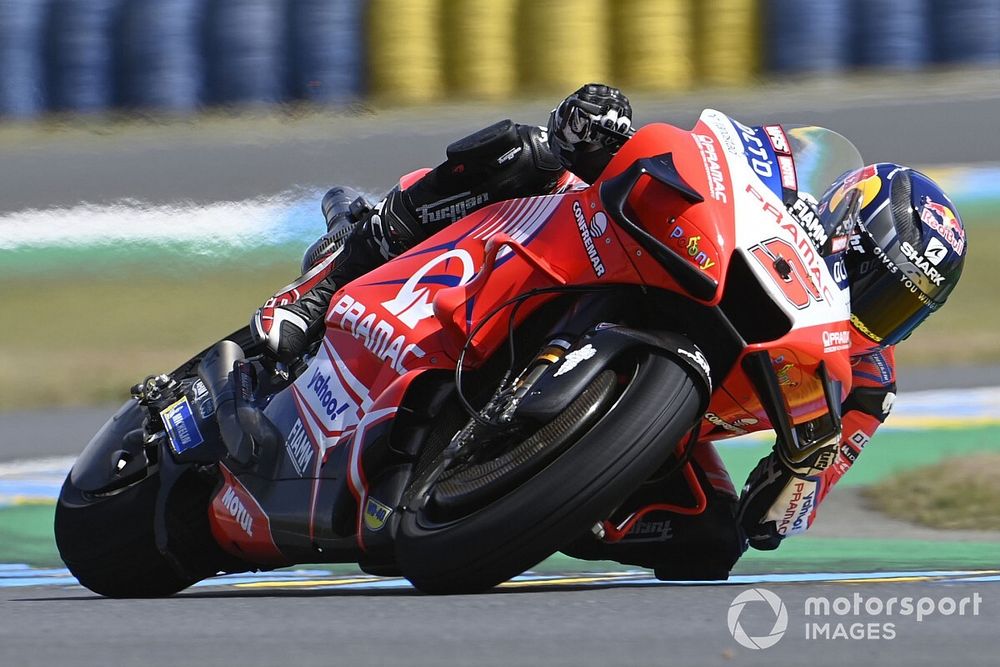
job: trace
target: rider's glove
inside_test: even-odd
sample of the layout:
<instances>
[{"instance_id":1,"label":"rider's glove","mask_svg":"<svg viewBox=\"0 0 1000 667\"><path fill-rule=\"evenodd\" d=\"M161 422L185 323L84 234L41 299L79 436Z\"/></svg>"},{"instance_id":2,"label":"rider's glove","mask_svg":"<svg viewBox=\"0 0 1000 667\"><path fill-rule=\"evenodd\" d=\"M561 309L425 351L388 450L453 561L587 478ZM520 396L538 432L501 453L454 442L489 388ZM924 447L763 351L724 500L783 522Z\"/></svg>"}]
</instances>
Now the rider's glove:
<instances>
[{"instance_id":1,"label":"rider's glove","mask_svg":"<svg viewBox=\"0 0 1000 667\"><path fill-rule=\"evenodd\" d=\"M750 474L742 491L737 518L751 546L759 550L772 550L777 548L785 537L806 531L813 517L819 491L819 476L836 458L838 437L821 447L802 462L792 464L779 454L778 448L760 461Z\"/></svg>"},{"instance_id":2,"label":"rider's glove","mask_svg":"<svg viewBox=\"0 0 1000 667\"><path fill-rule=\"evenodd\" d=\"M631 128L632 110L628 99L619 89L600 84L592 83L582 87L562 101L550 114L548 129L550 148L564 166L575 173L574 165L579 159L580 155L603 149L613 154L623 143L623 135L627 135Z\"/></svg>"}]
</instances>

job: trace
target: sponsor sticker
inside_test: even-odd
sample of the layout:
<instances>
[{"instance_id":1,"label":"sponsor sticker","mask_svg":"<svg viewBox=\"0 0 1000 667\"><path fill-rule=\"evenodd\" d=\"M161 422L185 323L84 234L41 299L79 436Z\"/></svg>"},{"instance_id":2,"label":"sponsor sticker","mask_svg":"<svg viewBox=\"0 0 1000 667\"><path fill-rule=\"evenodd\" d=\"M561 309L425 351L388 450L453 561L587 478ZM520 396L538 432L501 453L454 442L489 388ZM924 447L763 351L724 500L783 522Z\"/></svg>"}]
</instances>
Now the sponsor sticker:
<instances>
[{"instance_id":1,"label":"sponsor sticker","mask_svg":"<svg viewBox=\"0 0 1000 667\"><path fill-rule=\"evenodd\" d=\"M630 543L661 542L670 540L673 536L671 521L669 520L649 521L641 520L636 523L622 539Z\"/></svg>"},{"instance_id":2,"label":"sponsor sticker","mask_svg":"<svg viewBox=\"0 0 1000 667\"><path fill-rule=\"evenodd\" d=\"M937 270L932 262L926 257L922 255L907 241L903 241L900 246L901 251L908 260L923 272L934 285L941 286L944 281L944 276Z\"/></svg>"},{"instance_id":3,"label":"sponsor sticker","mask_svg":"<svg viewBox=\"0 0 1000 667\"><path fill-rule=\"evenodd\" d=\"M333 306L328 316L328 322L334 324L363 342L364 346L378 358L386 362L401 376L407 372L405 364L409 359L422 358L426 353L416 344L407 342L405 334L397 334L394 325L368 311L369 308L346 293ZM426 292L417 294L416 300L407 307L408 319L414 323L428 316L424 314L425 306L433 314ZM401 309L401 315L406 313Z\"/></svg>"},{"instance_id":4,"label":"sponsor sticker","mask_svg":"<svg viewBox=\"0 0 1000 667\"><path fill-rule=\"evenodd\" d=\"M802 533L808 528L809 518L814 508L818 483L810 477L802 480L798 480L786 487L774 506L780 510L780 518L777 522L777 533L786 536Z\"/></svg>"},{"instance_id":5,"label":"sponsor sticker","mask_svg":"<svg viewBox=\"0 0 1000 667\"><path fill-rule=\"evenodd\" d=\"M856 449L846 442L841 444L840 451L841 456L852 464L855 463L860 453L860 451Z\"/></svg>"},{"instance_id":6,"label":"sponsor sticker","mask_svg":"<svg viewBox=\"0 0 1000 667\"><path fill-rule=\"evenodd\" d=\"M685 229L677 223L676 218L672 218L667 221L668 227L672 227L669 236L669 240L673 241L683 255L689 258L701 271L706 271L716 265L715 261L701 245L702 237L698 235L688 236Z\"/></svg>"},{"instance_id":7,"label":"sponsor sticker","mask_svg":"<svg viewBox=\"0 0 1000 667\"><path fill-rule=\"evenodd\" d=\"M850 339L850 334L849 330L843 330L841 331L823 331L822 338L824 346L824 353L829 353L849 349L851 344Z\"/></svg>"},{"instance_id":8,"label":"sponsor sticker","mask_svg":"<svg viewBox=\"0 0 1000 667\"><path fill-rule=\"evenodd\" d=\"M797 184L797 178L793 158L789 155L778 155L777 158L782 185L785 188L794 191L798 189Z\"/></svg>"},{"instance_id":9,"label":"sponsor sticker","mask_svg":"<svg viewBox=\"0 0 1000 667\"><path fill-rule=\"evenodd\" d=\"M711 383L711 369L709 364L703 353L699 350L692 352L679 347L677 352L693 360L703 371L706 377Z\"/></svg>"},{"instance_id":10,"label":"sponsor sticker","mask_svg":"<svg viewBox=\"0 0 1000 667\"><path fill-rule=\"evenodd\" d=\"M817 248L823 248L826 244L829 237L822 224L816 208L818 204L817 200L807 193L799 193L795 201L790 208L790 212L803 228L809 238Z\"/></svg>"},{"instance_id":11,"label":"sponsor sticker","mask_svg":"<svg viewBox=\"0 0 1000 667\"><path fill-rule=\"evenodd\" d=\"M737 435L742 435L747 433L746 430L724 420L716 414L708 411L704 416L705 419L715 426Z\"/></svg>"},{"instance_id":12,"label":"sponsor sticker","mask_svg":"<svg viewBox=\"0 0 1000 667\"><path fill-rule=\"evenodd\" d=\"M924 255L933 266L938 266L947 254L948 251L944 244L938 239L935 237L931 237L924 251Z\"/></svg>"},{"instance_id":13,"label":"sponsor sticker","mask_svg":"<svg viewBox=\"0 0 1000 667\"><path fill-rule=\"evenodd\" d=\"M488 203L489 193L482 193L474 195L469 191L468 191L419 207L418 212L424 225L442 221L453 222Z\"/></svg>"},{"instance_id":14,"label":"sponsor sticker","mask_svg":"<svg viewBox=\"0 0 1000 667\"><path fill-rule=\"evenodd\" d=\"M726 203L728 200L724 177L721 168L715 142L711 136L699 134L693 134L699 149L708 180L710 195L715 200Z\"/></svg>"},{"instance_id":15,"label":"sponsor sticker","mask_svg":"<svg viewBox=\"0 0 1000 667\"><path fill-rule=\"evenodd\" d=\"M857 430L849 438L850 442L860 450L864 448L870 442L870 436L862 430Z\"/></svg>"},{"instance_id":16,"label":"sponsor sticker","mask_svg":"<svg viewBox=\"0 0 1000 667\"><path fill-rule=\"evenodd\" d=\"M764 129L773 148L777 153L790 154L790 147L783 129L778 125L766 125Z\"/></svg>"},{"instance_id":17,"label":"sponsor sticker","mask_svg":"<svg viewBox=\"0 0 1000 667\"><path fill-rule=\"evenodd\" d=\"M584 247L591 264L596 277L601 278L606 272L606 270L601 257L593 241L593 237L579 200L575 200L572 206L574 215Z\"/></svg>"},{"instance_id":18,"label":"sponsor sticker","mask_svg":"<svg viewBox=\"0 0 1000 667\"><path fill-rule=\"evenodd\" d=\"M385 301L381 305L407 327L413 329L422 320L433 316L432 293L430 283L422 284L428 273L437 266L448 267L450 260L455 260L462 266L462 275L458 276L448 273L433 276L439 285L442 280L447 287L466 285L475 274L475 265L471 255L465 249L453 249L436 256L412 274L393 299ZM368 316L374 318L374 314Z\"/></svg>"},{"instance_id":19,"label":"sponsor sticker","mask_svg":"<svg viewBox=\"0 0 1000 667\"><path fill-rule=\"evenodd\" d=\"M382 529L394 510L390 507L373 498L369 497L366 501L364 515L364 522L366 527L371 531L376 532Z\"/></svg>"},{"instance_id":20,"label":"sponsor sticker","mask_svg":"<svg viewBox=\"0 0 1000 667\"><path fill-rule=\"evenodd\" d=\"M591 236L596 239L604 235L608 226L608 219L606 214L602 211L597 211L592 217L590 222L589 229Z\"/></svg>"},{"instance_id":21,"label":"sponsor sticker","mask_svg":"<svg viewBox=\"0 0 1000 667\"><path fill-rule=\"evenodd\" d=\"M309 412L317 418L322 429L329 433L342 431L358 423L361 407L345 386L338 371L334 368L336 361L332 358L324 345L306 370L295 382L296 396L305 403Z\"/></svg>"},{"instance_id":22,"label":"sponsor sticker","mask_svg":"<svg viewBox=\"0 0 1000 667\"><path fill-rule=\"evenodd\" d=\"M934 202L925 196L920 215L921 221L940 235L956 253L961 254L965 248L965 232L955 213L947 206Z\"/></svg>"},{"instance_id":23,"label":"sponsor sticker","mask_svg":"<svg viewBox=\"0 0 1000 667\"><path fill-rule=\"evenodd\" d=\"M254 526L253 517L244 504L235 490L233 486L227 486L222 498L222 504L242 530L246 533L248 537L253 537L254 533Z\"/></svg>"},{"instance_id":24,"label":"sponsor sticker","mask_svg":"<svg viewBox=\"0 0 1000 667\"><path fill-rule=\"evenodd\" d=\"M522 150L522 146L516 146L512 148L497 159L497 164L502 165L507 162L514 159Z\"/></svg>"},{"instance_id":25,"label":"sponsor sticker","mask_svg":"<svg viewBox=\"0 0 1000 667\"><path fill-rule=\"evenodd\" d=\"M783 354L772 359L773 366L780 385L793 388L799 385L798 378L800 373L794 364L787 361ZM794 370L796 378L791 377Z\"/></svg>"},{"instance_id":26,"label":"sponsor sticker","mask_svg":"<svg viewBox=\"0 0 1000 667\"><path fill-rule=\"evenodd\" d=\"M573 370L581 363L594 357L597 351L590 343L581 348L568 353L565 357L559 369L554 373L553 377L558 377Z\"/></svg>"},{"instance_id":27,"label":"sponsor sticker","mask_svg":"<svg viewBox=\"0 0 1000 667\"><path fill-rule=\"evenodd\" d=\"M745 159L750 167L773 194L782 197L782 187L780 177L775 168L776 154L771 144L771 139L762 127L749 127L731 119L743 144Z\"/></svg>"},{"instance_id":28,"label":"sponsor sticker","mask_svg":"<svg viewBox=\"0 0 1000 667\"><path fill-rule=\"evenodd\" d=\"M312 460L314 453L312 442L300 418L293 426L285 443L286 452L296 471L301 476L305 476L310 469L309 465Z\"/></svg>"},{"instance_id":29,"label":"sponsor sticker","mask_svg":"<svg viewBox=\"0 0 1000 667\"><path fill-rule=\"evenodd\" d=\"M172 449L178 454L198 446L204 442L187 397L184 397L159 413L167 432Z\"/></svg>"}]
</instances>

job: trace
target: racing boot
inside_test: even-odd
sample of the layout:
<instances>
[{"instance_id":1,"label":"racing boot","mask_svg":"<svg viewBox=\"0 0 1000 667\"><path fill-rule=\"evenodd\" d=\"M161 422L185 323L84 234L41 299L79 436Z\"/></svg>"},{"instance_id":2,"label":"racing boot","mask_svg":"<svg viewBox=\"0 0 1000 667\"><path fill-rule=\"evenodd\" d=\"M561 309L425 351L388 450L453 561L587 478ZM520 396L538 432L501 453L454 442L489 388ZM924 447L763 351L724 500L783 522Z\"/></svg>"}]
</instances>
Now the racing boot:
<instances>
[{"instance_id":1,"label":"racing boot","mask_svg":"<svg viewBox=\"0 0 1000 667\"><path fill-rule=\"evenodd\" d=\"M303 260L304 273L295 281L280 290L255 312L251 320L251 333L256 341L263 342L267 351L278 361L288 364L300 358L320 337L326 312L333 294L341 287L423 240L423 231L409 208L403 192L396 188L372 209L362 199L352 197L357 194L349 188L333 188L322 201L329 231L310 247Z\"/></svg>"},{"instance_id":2,"label":"racing boot","mask_svg":"<svg viewBox=\"0 0 1000 667\"><path fill-rule=\"evenodd\" d=\"M617 541L609 541L619 536L606 534L602 537L592 534L585 535L563 550L567 555L587 560L610 560L652 569L658 579L681 581L726 580L733 566L745 550L745 541L736 519L738 498L730 478L711 443L700 443L695 446L690 462L693 478L687 485L685 476L679 471L664 478L660 471L634 492L610 518L609 525L621 527L633 514L645 512ZM700 493L705 497L705 508L699 513L681 512L654 508L666 504L684 508L695 508ZM677 463L671 460L664 468L669 469Z\"/></svg>"}]
</instances>

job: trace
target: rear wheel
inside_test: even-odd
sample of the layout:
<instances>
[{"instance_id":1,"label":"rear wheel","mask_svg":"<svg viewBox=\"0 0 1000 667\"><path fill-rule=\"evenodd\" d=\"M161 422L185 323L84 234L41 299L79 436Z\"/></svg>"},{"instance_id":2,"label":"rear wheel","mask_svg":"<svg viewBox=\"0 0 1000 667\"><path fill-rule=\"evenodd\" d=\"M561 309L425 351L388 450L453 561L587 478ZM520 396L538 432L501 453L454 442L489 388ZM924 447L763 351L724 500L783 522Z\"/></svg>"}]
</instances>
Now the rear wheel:
<instances>
[{"instance_id":1,"label":"rear wheel","mask_svg":"<svg viewBox=\"0 0 1000 667\"><path fill-rule=\"evenodd\" d=\"M423 462L407 496L396 539L397 559L405 576L419 589L431 593L471 592L486 589L519 574L579 536L612 510L671 454L698 417L700 395L689 371L670 358L646 351L623 369L602 371L564 411L545 426L502 447L490 446L495 455L488 459L461 463L438 474L441 454L429 464Z\"/></svg>"}]
</instances>

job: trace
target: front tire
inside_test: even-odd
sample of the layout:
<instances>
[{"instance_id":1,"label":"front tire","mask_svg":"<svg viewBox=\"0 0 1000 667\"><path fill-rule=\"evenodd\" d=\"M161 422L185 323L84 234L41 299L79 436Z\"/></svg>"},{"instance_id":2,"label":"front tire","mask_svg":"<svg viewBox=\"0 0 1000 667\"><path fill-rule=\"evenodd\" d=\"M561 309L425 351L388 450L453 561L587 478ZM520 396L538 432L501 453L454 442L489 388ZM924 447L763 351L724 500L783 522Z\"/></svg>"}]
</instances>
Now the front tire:
<instances>
[{"instance_id":1,"label":"front tire","mask_svg":"<svg viewBox=\"0 0 1000 667\"><path fill-rule=\"evenodd\" d=\"M113 598L156 597L171 595L222 570L243 570L248 569L223 551L211 537L207 509L214 484L190 469L175 484L168 500L166 518L170 553L175 562L160 553L155 543L154 526L155 505L160 486L160 476L152 475L114 495L96 496L82 491L67 477L60 494L55 516L55 536L61 558L80 583L95 593Z\"/></svg>"},{"instance_id":2,"label":"front tire","mask_svg":"<svg viewBox=\"0 0 1000 667\"><path fill-rule=\"evenodd\" d=\"M427 513L426 504L416 503L403 512L396 538L396 557L403 573L419 590L430 593L459 593L486 590L528 569L592 527L596 521L606 516L667 459L698 418L701 398L691 371L671 358L645 351L634 365L623 389L584 432L562 448L554 460L501 497L458 518L436 521Z\"/></svg>"}]
</instances>

